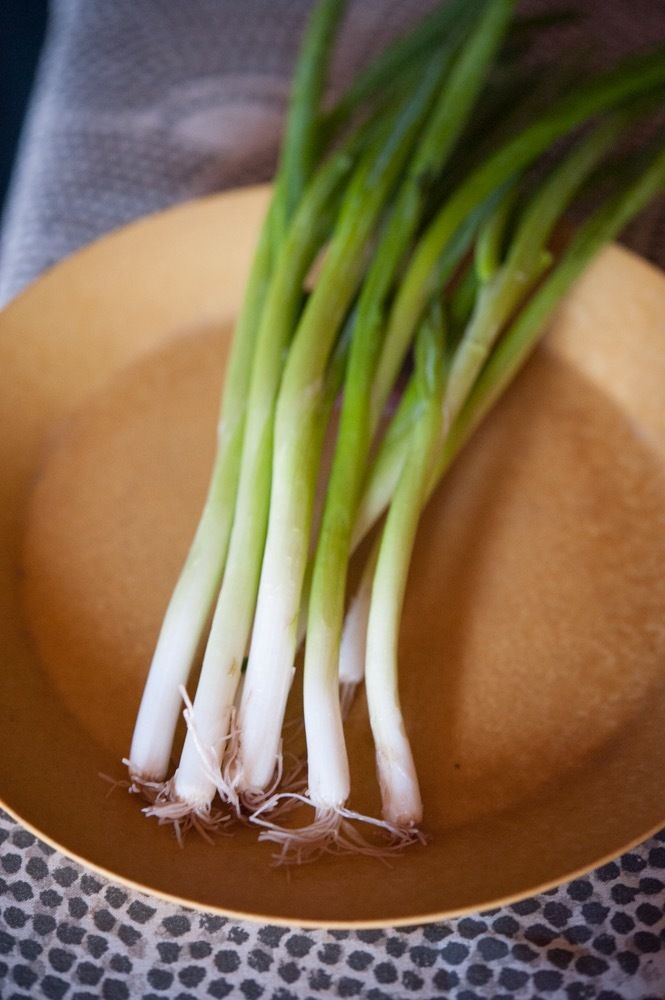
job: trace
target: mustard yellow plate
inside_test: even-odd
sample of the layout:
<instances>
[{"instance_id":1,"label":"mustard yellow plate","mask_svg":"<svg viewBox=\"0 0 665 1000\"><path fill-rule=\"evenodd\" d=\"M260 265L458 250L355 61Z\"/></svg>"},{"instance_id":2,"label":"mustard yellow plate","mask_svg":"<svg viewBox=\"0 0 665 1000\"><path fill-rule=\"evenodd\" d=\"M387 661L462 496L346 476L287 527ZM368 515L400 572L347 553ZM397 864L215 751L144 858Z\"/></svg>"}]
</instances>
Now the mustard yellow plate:
<instances>
[{"instance_id":1,"label":"mustard yellow plate","mask_svg":"<svg viewBox=\"0 0 665 1000\"><path fill-rule=\"evenodd\" d=\"M302 925L369 926L419 922L498 905L560 882L617 854L665 823L665 277L618 246L602 252L558 313L546 341L452 470L424 516L411 574L401 642L402 697L422 785L429 846L410 849L387 866L369 858L329 857L290 871L272 866L272 849L244 826L212 845L192 835L181 850L172 832L143 817L138 799L100 779L100 773L120 778L142 686L166 603L197 520L213 453L221 373L268 190L257 187L194 202L132 225L59 264L0 315L0 645L2 652L0 790L5 808L49 843L113 879L189 905L243 917ZM375 812L379 805L365 702L360 696L348 724L354 808Z\"/></svg>"}]
</instances>

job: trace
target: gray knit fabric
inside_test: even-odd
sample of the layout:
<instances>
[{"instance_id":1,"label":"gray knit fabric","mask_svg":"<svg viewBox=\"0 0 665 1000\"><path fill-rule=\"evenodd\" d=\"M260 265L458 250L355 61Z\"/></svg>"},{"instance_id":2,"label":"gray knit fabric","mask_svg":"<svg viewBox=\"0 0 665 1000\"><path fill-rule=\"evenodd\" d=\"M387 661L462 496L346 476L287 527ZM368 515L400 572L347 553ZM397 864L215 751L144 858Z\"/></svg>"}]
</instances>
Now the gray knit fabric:
<instances>
[{"instance_id":1,"label":"gray knit fabric","mask_svg":"<svg viewBox=\"0 0 665 1000\"><path fill-rule=\"evenodd\" d=\"M269 179L274 165L289 77L309 0L60 0L56 4L3 228L0 262L0 303L8 299L46 267L110 229L176 202L216 190ZM592 62L605 63L665 36L665 0L527 0L526 9L539 12L575 6L581 15L575 22L548 30L539 37L534 58L551 63L559 49L587 47ZM430 7L434 0L355 0L350 5L332 74L333 89L406 24ZM631 229L629 241L634 248L655 260L665 252L665 210L661 207Z\"/></svg>"},{"instance_id":2,"label":"gray knit fabric","mask_svg":"<svg viewBox=\"0 0 665 1000\"><path fill-rule=\"evenodd\" d=\"M247 1000L338 997L485 1000L564 998L568 1000L656 1000L665 996L665 834L585 878L513 906L450 922L398 930L357 932L299 931L244 924L188 910L115 886L43 845L8 817L0 815L0 996L120 1000L147 998L243 997ZM308 4L305 0L62 0L56 2L2 232L0 267L0 299L6 301L43 270L78 247L140 215L201 194L269 178L274 165L289 76ZM538 40L539 59L587 40L594 62L606 61L665 35L665 4L660 0L577 0L580 21L548 32ZM358 0L351 5L332 76L338 87L366 57L429 5L425 0ZM665 226L662 206L632 227L628 240L642 253L665 263ZM531 0L531 10L553 9L552 0Z\"/></svg>"}]
</instances>

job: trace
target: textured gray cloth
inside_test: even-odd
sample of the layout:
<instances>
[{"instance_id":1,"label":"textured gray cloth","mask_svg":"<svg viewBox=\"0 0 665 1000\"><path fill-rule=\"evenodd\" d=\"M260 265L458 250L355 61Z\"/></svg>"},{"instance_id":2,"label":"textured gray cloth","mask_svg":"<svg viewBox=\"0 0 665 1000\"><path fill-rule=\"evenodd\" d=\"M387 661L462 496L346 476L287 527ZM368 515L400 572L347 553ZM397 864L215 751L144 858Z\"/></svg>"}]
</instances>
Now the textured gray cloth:
<instances>
[{"instance_id":1,"label":"textured gray cloth","mask_svg":"<svg viewBox=\"0 0 665 1000\"><path fill-rule=\"evenodd\" d=\"M56 4L3 228L0 262L0 304L8 299L46 267L110 229L176 202L216 190L269 179L274 165L288 81L309 0L61 0ZM527 0L527 10L542 12L564 7L579 9L580 21L546 31L539 39L535 58L552 62L552 53L567 48L588 48L590 61L600 65L665 36L665 0ZM432 5L434 0L356 0L351 4L332 73L334 88L407 23ZM653 260L665 260L665 211L662 206L631 228L627 242Z\"/></svg>"},{"instance_id":2,"label":"textured gray cloth","mask_svg":"<svg viewBox=\"0 0 665 1000\"><path fill-rule=\"evenodd\" d=\"M338 932L288 930L238 923L190 911L114 886L46 847L7 817L0 815L0 997L131 998L241 997L280 1000L308 997L399 998L625 1000L657 1000L665 995L665 835L592 874L531 900L476 917L396 931ZM60 0L55 9L2 233L0 297L8 299L47 266L101 234L140 215L209 191L268 178L273 168L289 74L307 4L304 0ZM538 44L543 53L590 39L594 61L604 61L665 33L665 5L659 0L578 0L581 23L549 32ZM402 25L428 6L425 0L360 0L352 5L333 75L337 85ZM632 246L656 260L665 261L663 212L653 212L630 232ZM530 3L531 9L551 9L551 0Z\"/></svg>"},{"instance_id":3,"label":"textured gray cloth","mask_svg":"<svg viewBox=\"0 0 665 1000\"><path fill-rule=\"evenodd\" d=\"M0 301L5 301L45 267L98 236L138 216L211 191L269 179L273 171L290 74L309 3L305 0L84 0L62 0L56 3L4 227L0 277ZM432 5L432 0L384 0L351 4L333 71L333 84L348 78L355 68L421 11Z\"/></svg>"}]
</instances>

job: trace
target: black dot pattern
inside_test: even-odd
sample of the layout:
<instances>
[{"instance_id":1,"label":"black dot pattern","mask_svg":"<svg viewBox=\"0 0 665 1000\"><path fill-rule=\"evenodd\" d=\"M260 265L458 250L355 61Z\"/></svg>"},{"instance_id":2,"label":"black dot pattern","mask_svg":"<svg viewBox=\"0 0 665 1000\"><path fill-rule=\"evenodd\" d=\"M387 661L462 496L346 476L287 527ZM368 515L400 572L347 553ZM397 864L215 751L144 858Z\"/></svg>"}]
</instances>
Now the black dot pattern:
<instances>
[{"instance_id":1,"label":"black dot pattern","mask_svg":"<svg viewBox=\"0 0 665 1000\"><path fill-rule=\"evenodd\" d=\"M0 866L5 874L0 893L0 992L1 997L98 998L105 1000L181 1000L226 997L248 1000L323 1000L327 997L474 1000L662 1000L665 970L665 866L653 863L664 860L665 832L613 864L550 892L499 910L421 927L358 931L316 931L237 923L219 916L186 910L107 883L30 838L4 814L0 814ZM26 884L32 892L17 900L15 885ZM619 885L628 901L617 905L612 896Z\"/></svg>"}]
</instances>

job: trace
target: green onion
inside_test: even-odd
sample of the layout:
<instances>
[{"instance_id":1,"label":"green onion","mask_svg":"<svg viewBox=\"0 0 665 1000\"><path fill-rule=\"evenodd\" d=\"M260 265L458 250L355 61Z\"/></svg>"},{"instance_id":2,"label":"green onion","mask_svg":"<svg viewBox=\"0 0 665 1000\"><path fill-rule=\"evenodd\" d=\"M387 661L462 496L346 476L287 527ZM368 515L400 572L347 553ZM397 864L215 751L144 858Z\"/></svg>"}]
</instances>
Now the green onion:
<instances>
[{"instance_id":1,"label":"green onion","mask_svg":"<svg viewBox=\"0 0 665 1000\"><path fill-rule=\"evenodd\" d=\"M237 322L225 376L217 435L217 452L202 515L184 565L172 595L158 639L136 721L128 762L131 777L136 785L161 783L167 774L181 702L181 689L188 680L223 575L236 503L249 389L258 331L277 247L276 232L282 231L307 179L302 163L311 171L319 108L311 96L320 94L325 77L334 27L345 5L339 0L323 0L314 11L296 69L298 84L292 100L287 123L289 138L270 209L261 232L241 312Z\"/></svg>"},{"instance_id":2,"label":"green onion","mask_svg":"<svg viewBox=\"0 0 665 1000\"><path fill-rule=\"evenodd\" d=\"M571 77L569 62L556 72L555 96L543 110L543 87L516 99L524 78L511 68L511 56L535 30L527 18L510 23L515 0L454 0L438 8L364 70L329 113L321 110L333 39L346 7L343 0L319 0L309 20L296 70L272 201L260 237L228 364L211 483L196 534L166 614L141 703L128 763L134 789L149 797L148 815L205 833L234 813L260 826L260 837L278 844L280 860L301 860L328 848L381 855L420 839L423 804L399 695L398 638L412 552L423 507L452 460L522 366L556 306L597 250L665 186L665 151L647 149L608 171L607 162L633 121L649 112L665 91L665 54L645 54L560 95L560 80ZM364 676L382 805L382 817L359 815L347 806L352 787L342 721ZM307 789L283 771L282 736L298 643L304 635L303 703L307 757ZM559 228L567 211L582 202L591 183L605 199L562 248ZM357 590L344 616L350 560L358 543L383 514ZM294 802L314 808L313 820L302 827L280 826L276 812ZM176 771L168 773L181 699L188 729ZM204 637L205 650L192 704L185 686ZM380 843L361 835L357 821L386 836ZM565 152L550 148L565 138Z\"/></svg>"},{"instance_id":3,"label":"green onion","mask_svg":"<svg viewBox=\"0 0 665 1000\"><path fill-rule=\"evenodd\" d=\"M415 382L419 413L410 435L408 456L404 464L383 530L371 594L366 641L366 687L370 721L376 749L377 769L385 821L406 835L422 820L422 805L417 776L400 704L398 685L398 635L412 548L434 461L439 447L444 385L444 347L445 327L441 309L434 309L420 327L415 346L416 367Z\"/></svg>"},{"instance_id":4,"label":"green onion","mask_svg":"<svg viewBox=\"0 0 665 1000\"><path fill-rule=\"evenodd\" d=\"M367 100L401 85L405 77L409 81L416 67L422 66L442 44L454 45L460 32L464 31L467 23L477 12L480 0L449 0L451 1L437 6L403 38L399 38L385 49L371 64L362 71L328 114L324 116L321 127L322 131L329 136L335 134L357 111Z\"/></svg>"},{"instance_id":5,"label":"green onion","mask_svg":"<svg viewBox=\"0 0 665 1000\"><path fill-rule=\"evenodd\" d=\"M137 717L128 762L131 777L136 784L162 782L167 775L176 727L181 708L180 688L187 683L221 581L233 519L240 465L248 389L258 327L271 268L274 201L262 231L235 331L225 376L221 409L217 430L217 453L201 518L163 620Z\"/></svg>"},{"instance_id":6,"label":"green onion","mask_svg":"<svg viewBox=\"0 0 665 1000\"><path fill-rule=\"evenodd\" d=\"M284 238L289 220L295 211L314 171L322 146L322 131L320 119L320 105L326 81L329 58L336 30L346 7L346 0L322 0L314 8L306 28L299 59L296 64L281 150L278 178L284 196L279 199L272 230L278 241Z\"/></svg>"},{"instance_id":7,"label":"green onion","mask_svg":"<svg viewBox=\"0 0 665 1000\"><path fill-rule=\"evenodd\" d=\"M278 763L282 721L291 682L297 641L297 623L309 543L314 492L320 457L315 445L315 428L321 380L336 333L363 276L369 242L413 145L438 81L438 67L432 62L419 87L365 155L350 182L321 273L298 326L285 367L277 405L269 523L245 683L239 716L241 730L238 784L245 797L261 795L270 785Z\"/></svg>"},{"instance_id":8,"label":"green onion","mask_svg":"<svg viewBox=\"0 0 665 1000\"><path fill-rule=\"evenodd\" d=\"M484 8L469 39L440 84L440 92L403 179L361 291L345 384L340 427L314 568L305 653L304 712L308 745L308 785L310 798L318 810L338 809L348 798L350 783L338 693L338 659L343 622L345 583L355 513L373 430L369 405L373 376L384 330L385 303L399 265L419 224L430 184L441 171L466 122L507 27L513 0L497 0Z\"/></svg>"},{"instance_id":9,"label":"green onion","mask_svg":"<svg viewBox=\"0 0 665 1000\"><path fill-rule=\"evenodd\" d=\"M174 795L182 803L201 812L207 810L217 788L223 787L210 779L210 761L219 766L228 736L233 705L252 624L266 529L270 491L274 409L285 354L301 304L304 279L329 230L337 210L341 185L355 161L345 150L335 155L318 173L301 202L277 260L267 296L257 338L256 355L248 391L247 414L236 507L224 576L211 626L194 703L193 716L175 778ZM198 742L209 748L207 762L201 759Z\"/></svg>"},{"instance_id":10,"label":"green onion","mask_svg":"<svg viewBox=\"0 0 665 1000\"><path fill-rule=\"evenodd\" d=\"M379 552L378 541L373 544L370 553L365 563L359 585L354 593L348 610L345 616L339 651L339 689L340 707L343 719L347 717L351 708L358 686L364 680L367 631L373 579Z\"/></svg>"}]
</instances>

